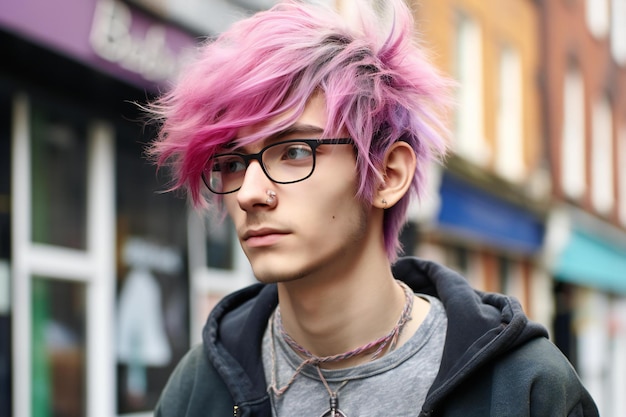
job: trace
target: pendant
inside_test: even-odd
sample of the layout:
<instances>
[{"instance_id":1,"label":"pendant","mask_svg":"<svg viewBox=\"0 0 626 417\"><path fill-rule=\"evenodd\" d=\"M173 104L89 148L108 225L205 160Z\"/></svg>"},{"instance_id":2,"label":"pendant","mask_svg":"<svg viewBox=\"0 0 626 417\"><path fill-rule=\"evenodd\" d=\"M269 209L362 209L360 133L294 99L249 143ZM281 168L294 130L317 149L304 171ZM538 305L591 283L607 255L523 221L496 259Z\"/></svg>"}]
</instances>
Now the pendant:
<instances>
[{"instance_id":1,"label":"pendant","mask_svg":"<svg viewBox=\"0 0 626 417\"><path fill-rule=\"evenodd\" d=\"M330 410L330 409L324 413L321 417L347 417L342 411L338 409L334 410Z\"/></svg>"},{"instance_id":2,"label":"pendant","mask_svg":"<svg viewBox=\"0 0 626 417\"><path fill-rule=\"evenodd\" d=\"M329 410L324 413L321 417L347 417L339 408L338 401L338 397L335 395L331 395L330 399L329 400L330 406Z\"/></svg>"}]
</instances>

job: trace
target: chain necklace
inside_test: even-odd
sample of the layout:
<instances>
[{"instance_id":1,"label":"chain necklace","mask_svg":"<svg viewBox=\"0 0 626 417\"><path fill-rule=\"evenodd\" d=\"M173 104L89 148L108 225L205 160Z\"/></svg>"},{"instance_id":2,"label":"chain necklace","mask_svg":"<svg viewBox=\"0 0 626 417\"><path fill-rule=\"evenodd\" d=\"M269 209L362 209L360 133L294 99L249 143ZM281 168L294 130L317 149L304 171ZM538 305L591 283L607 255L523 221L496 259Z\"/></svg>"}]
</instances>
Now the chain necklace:
<instances>
[{"instance_id":1,"label":"chain necklace","mask_svg":"<svg viewBox=\"0 0 626 417\"><path fill-rule=\"evenodd\" d=\"M377 359L388 346L390 352L395 349L400 335L407 322L411 319L414 297L413 291L403 282L395 280L405 293L405 304L401 315L397 323L388 334L378 339L347 352L335 355L320 357L314 355L288 335L283 326L279 306L271 318L269 328L271 341L272 375L272 383L269 388L277 397L284 394L305 366L314 365L329 395L329 409L320 417L347 417L339 408L338 392L350 381L346 380L333 392L321 371L320 364L342 361L362 354L376 348L369 361ZM281 388L277 388L277 379L276 352L273 331L275 325L285 342L295 351L306 358L298 367L286 385Z\"/></svg>"}]
</instances>

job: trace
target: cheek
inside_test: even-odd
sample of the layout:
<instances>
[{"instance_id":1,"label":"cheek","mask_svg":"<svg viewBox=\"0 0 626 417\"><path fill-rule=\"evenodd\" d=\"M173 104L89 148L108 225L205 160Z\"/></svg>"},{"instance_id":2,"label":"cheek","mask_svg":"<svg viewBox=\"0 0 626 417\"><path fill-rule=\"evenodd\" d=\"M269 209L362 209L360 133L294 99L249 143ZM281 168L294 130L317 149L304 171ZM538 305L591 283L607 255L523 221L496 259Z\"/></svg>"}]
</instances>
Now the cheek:
<instances>
[{"instance_id":1,"label":"cheek","mask_svg":"<svg viewBox=\"0 0 626 417\"><path fill-rule=\"evenodd\" d=\"M240 216L244 213L239 206L236 199L233 195L228 195L222 199L222 209L237 226L237 221Z\"/></svg>"},{"instance_id":2,"label":"cheek","mask_svg":"<svg viewBox=\"0 0 626 417\"><path fill-rule=\"evenodd\" d=\"M367 216L368 210L367 205L361 202L355 197L347 197L353 194L346 192L342 198L334 201L335 204L330 205L327 209L327 214L322 217L323 221L326 222L328 227L327 232L331 232L336 231L342 233L351 233L356 230L363 230L367 222Z\"/></svg>"},{"instance_id":3,"label":"cheek","mask_svg":"<svg viewBox=\"0 0 626 417\"><path fill-rule=\"evenodd\" d=\"M353 223L360 220L367 211L367 206L355 196L357 187L353 184L346 184L346 186L336 189L329 193L323 206L320 210L324 220L335 226L341 227L340 225Z\"/></svg>"}]
</instances>

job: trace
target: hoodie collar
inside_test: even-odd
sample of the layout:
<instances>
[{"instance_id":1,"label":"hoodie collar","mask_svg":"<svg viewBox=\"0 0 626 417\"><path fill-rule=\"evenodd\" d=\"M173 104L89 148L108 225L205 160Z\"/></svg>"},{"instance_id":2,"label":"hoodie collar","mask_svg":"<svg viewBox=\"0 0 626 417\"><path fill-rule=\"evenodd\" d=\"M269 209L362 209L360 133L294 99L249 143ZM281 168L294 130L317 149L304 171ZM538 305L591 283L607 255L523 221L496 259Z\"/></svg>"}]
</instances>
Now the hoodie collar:
<instances>
[{"instance_id":1,"label":"hoodie collar","mask_svg":"<svg viewBox=\"0 0 626 417\"><path fill-rule=\"evenodd\" d=\"M448 328L441 367L428 396L434 401L495 355L511 349L534 337L547 337L547 332L540 326L528 321L519 303L510 297L478 291L471 288L465 279L454 271L432 262L407 257L399 259L392 267L394 277L407 283L414 291L439 298L444 305L448 319ZM268 397L261 355L262 340L268 321L278 302L276 285L255 284L225 297L212 311L203 332L204 345L209 358L229 388L236 403L259 402Z\"/></svg>"}]
</instances>

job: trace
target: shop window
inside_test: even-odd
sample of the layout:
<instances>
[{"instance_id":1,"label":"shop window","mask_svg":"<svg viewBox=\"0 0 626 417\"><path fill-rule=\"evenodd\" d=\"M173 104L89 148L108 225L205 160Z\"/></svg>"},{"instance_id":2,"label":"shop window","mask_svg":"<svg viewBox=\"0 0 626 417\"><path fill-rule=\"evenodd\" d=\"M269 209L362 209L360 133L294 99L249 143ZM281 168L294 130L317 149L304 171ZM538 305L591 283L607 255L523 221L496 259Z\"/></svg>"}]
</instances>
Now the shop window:
<instances>
[{"instance_id":1,"label":"shop window","mask_svg":"<svg viewBox=\"0 0 626 417\"><path fill-rule=\"evenodd\" d=\"M200 343L203 327L210 312L217 303L226 295L254 282L254 278L247 260L239 244L232 221L214 208L207 212L201 212L189 208L188 236L189 240L189 258L191 286L191 343Z\"/></svg>"},{"instance_id":2,"label":"shop window","mask_svg":"<svg viewBox=\"0 0 626 417\"><path fill-rule=\"evenodd\" d=\"M582 197L586 189L586 181L585 176L586 170L585 145L585 96L583 79L579 70L575 67L571 67L567 72L564 82L564 89L563 104L564 114L562 122L562 135L560 156L561 160L561 184L565 195L571 198L578 199Z\"/></svg>"},{"instance_id":3,"label":"shop window","mask_svg":"<svg viewBox=\"0 0 626 417\"><path fill-rule=\"evenodd\" d=\"M85 291L84 284L80 283L40 277L33 277L32 285L32 416L80 417L85 415L86 380L85 351Z\"/></svg>"},{"instance_id":4,"label":"shop window","mask_svg":"<svg viewBox=\"0 0 626 417\"><path fill-rule=\"evenodd\" d=\"M553 326L553 340L555 344L576 368L578 355L577 351L576 336L574 332L575 306L574 288L569 284L561 282L556 282L554 289L555 311Z\"/></svg>"},{"instance_id":5,"label":"shop window","mask_svg":"<svg viewBox=\"0 0 626 417\"><path fill-rule=\"evenodd\" d=\"M186 255L186 227L187 221L186 200L176 193L164 193L168 185L167 172L155 173L155 168L145 158L142 144L147 141L140 136L139 128L121 125L117 127L116 167L118 264L117 269L116 343L118 400L118 414L149 412L155 407L158 398L175 366L189 348L189 291Z\"/></svg>"},{"instance_id":6,"label":"shop window","mask_svg":"<svg viewBox=\"0 0 626 417\"><path fill-rule=\"evenodd\" d=\"M604 214L609 214L613 208L614 200L613 139L613 121L611 104L608 97L603 97L594 104L593 111L592 127L591 168L591 192L592 202L596 210Z\"/></svg>"},{"instance_id":7,"label":"shop window","mask_svg":"<svg viewBox=\"0 0 626 417\"><path fill-rule=\"evenodd\" d=\"M40 105L33 101L31 124L31 142L32 156L31 165L32 187L32 242L41 243L78 249L86 249L86 196L87 178L86 165L87 161L86 128L84 123L77 114L58 106Z\"/></svg>"},{"instance_id":8,"label":"shop window","mask_svg":"<svg viewBox=\"0 0 626 417\"><path fill-rule=\"evenodd\" d=\"M230 270L234 269L234 245L238 244L235 240L235 235L234 226L229 218L222 219L209 215L206 222L206 266L213 269Z\"/></svg>"},{"instance_id":9,"label":"shop window","mask_svg":"<svg viewBox=\"0 0 626 417\"><path fill-rule=\"evenodd\" d=\"M577 353L577 369L583 383L596 403L601 416L614 415L608 411L611 389L609 375L615 364L610 361L611 330L609 326L611 306L610 298L608 294L587 288L575 287L575 305L576 311L574 327L574 333L576 337Z\"/></svg>"},{"instance_id":10,"label":"shop window","mask_svg":"<svg viewBox=\"0 0 626 417\"><path fill-rule=\"evenodd\" d=\"M611 404L611 409L615 411L613 415L621 415L626 409L626 398L623 394L623 387L626 387L626 299L620 296L612 298L611 303L609 320L610 342L610 354L609 363L611 363L609 381L609 386L611 390L611 394L610 398Z\"/></svg>"}]
</instances>

